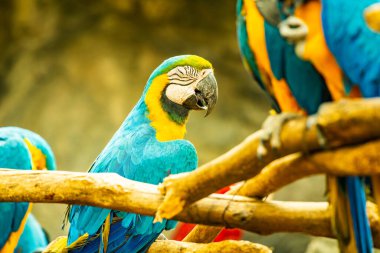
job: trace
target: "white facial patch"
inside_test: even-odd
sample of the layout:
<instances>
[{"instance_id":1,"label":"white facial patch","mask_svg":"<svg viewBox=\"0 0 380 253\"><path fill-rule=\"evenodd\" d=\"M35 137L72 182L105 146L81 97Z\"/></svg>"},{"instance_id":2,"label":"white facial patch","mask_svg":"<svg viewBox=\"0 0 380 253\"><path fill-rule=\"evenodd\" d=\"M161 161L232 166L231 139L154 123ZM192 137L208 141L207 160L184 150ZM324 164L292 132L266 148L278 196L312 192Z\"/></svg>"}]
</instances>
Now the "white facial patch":
<instances>
[{"instance_id":1,"label":"white facial patch","mask_svg":"<svg viewBox=\"0 0 380 253\"><path fill-rule=\"evenodd\" d=\"M189 86L184 86L171 84L171 85L168 86L166 90L166 95L168 99L177 104L183 104L185 100L194 94L194 90Z\"/></svg>"},{"instance_id":2,"label":"white facial patch","mask_svg":"<svg viewBox=\"0 0 380 253\"><path fill-rule=\"evenodd\" d=\"M180 104L184 104L182 103L191 96L195 94L195 90L198 83L214 70L210 69L205 69L200 71L190 66L180 66L175 68L168 72L169 84L166 90L166 95L168 99L175 103Z\"/></svg>"}]
</instances>

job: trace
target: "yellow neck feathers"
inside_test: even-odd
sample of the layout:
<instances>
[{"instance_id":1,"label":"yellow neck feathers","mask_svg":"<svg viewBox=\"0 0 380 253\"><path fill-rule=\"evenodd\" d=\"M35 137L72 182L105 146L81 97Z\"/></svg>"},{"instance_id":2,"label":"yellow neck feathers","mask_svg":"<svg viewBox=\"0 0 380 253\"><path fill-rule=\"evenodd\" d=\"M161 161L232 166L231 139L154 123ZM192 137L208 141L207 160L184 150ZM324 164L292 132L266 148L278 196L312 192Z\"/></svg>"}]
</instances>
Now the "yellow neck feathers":
<instances>
[{"instance_id":1,"label":"yellow neck feathers","mask_svg":"<svg viewBox=\"0 0 380 253\"><path fill-rule=\"evenodd\" d=\"M46 169L46 158L42 151L36 147L26 138L24 138L24 140L28 148L32 158L32 169L35 170L41 170Z\"/></svg>"},{"instance_id":2,"label":"yellow neck feathers","mask_svg":"<svg viewBox=\"0 0 380 253\"><path fill-rule=\"evenodd\" d=\"M151 85L148 90L145 97L145 102L147 106L149 112L148 117L151 121L151 125L156 131L156 136L157 140L162 141L168 141L178 139L183 139L186 132L186 128L185 126L186 122L182 125L175 122L171 119L167 112L164 111L161 104L161 99L162 93L169 81L166 74L161 74L163 75L158 76L153 80Z\"/></svg>"}]
</instances>

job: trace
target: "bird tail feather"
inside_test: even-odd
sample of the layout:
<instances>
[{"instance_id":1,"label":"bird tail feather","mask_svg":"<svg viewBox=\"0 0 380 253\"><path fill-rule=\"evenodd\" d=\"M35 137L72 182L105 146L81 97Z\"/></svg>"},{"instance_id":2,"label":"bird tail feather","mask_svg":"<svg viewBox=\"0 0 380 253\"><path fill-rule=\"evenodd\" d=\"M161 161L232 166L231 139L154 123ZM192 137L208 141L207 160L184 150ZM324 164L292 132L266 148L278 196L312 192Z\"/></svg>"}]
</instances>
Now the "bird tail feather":
<instances>
[{"instance_id":1,"label":"bird tail feather","mask_svg":"<svg viewBox=\"0 0 380 253\"><path fill-rule=\"evenodd\" d=\"M362 179L359 177L329 177L330 199L333 210L333 217L332 224L340 245L342 252L349 252L368 253L372 252L373 244L370 227L366 210L366 197L365 190Z\"/></svg>"},{"instance_id":2,"label":"bird tail feather","mask_svg":"<svg viewBox=\"0 0 380 253\"><path fill-rule=\"evenodd\" d=\"M67 246L67 242L68 240L67 236L61 236L57 238L49 244L43 252L44 253L58 253L56 252L64 253L68 253L70 249L71 250L77 248L79 248L85 245L89 237L87 233L80 237L75 241L71 244Z\"/></svg>"}]
</instances>

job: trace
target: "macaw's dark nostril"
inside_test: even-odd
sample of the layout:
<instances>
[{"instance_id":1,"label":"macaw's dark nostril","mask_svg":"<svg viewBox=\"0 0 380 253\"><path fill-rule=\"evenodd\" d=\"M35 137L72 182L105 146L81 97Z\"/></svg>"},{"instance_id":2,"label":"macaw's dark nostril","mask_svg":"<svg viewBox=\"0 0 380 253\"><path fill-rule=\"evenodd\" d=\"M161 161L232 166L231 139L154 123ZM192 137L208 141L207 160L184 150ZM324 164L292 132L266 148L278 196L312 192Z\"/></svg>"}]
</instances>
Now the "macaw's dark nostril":
<instances>
[{"instance_id":1,"label":"macaw's dark nostril","mask_svg":"<svg viewBox=\"0 0 380 253\"><path fill-rule=\"evenodd\" d=\"M291 29L296 29L300 27L300 24L296 24L292 23L294 24L290 24L287 26Z\"/></svg>"},{"instance_id":2,"label":"macaw's dark nostril","mask_svg":"<svg viewBox=\"0 0 380 253\"><path fill-rule=\"evenodd\" d=\"M207 108L207 100L198 89L195 90L195 94L197 101L197 106L200 108Z\"/></svg>"}]
</instances>

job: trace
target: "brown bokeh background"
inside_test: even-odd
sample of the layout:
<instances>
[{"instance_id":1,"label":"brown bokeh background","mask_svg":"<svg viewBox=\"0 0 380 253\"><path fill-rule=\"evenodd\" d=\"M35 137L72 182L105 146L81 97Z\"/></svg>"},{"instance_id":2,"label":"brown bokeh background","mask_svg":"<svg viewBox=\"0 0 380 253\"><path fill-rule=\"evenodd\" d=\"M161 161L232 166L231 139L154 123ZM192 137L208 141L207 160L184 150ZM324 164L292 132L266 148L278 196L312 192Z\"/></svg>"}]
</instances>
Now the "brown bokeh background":
<instances>
[{"instance_id":1,"label":"brown bokeh background","mask_svg":"<svg viewBox=\"0 0 380 253\"><path fill-rule=\"evenodd\" d=\"M30 129L42 135L51 145L55 152L59 170L86 171L139 98L147 79L156 66L169 57L181 54L196 54L204 57L213 63L219 86L219 101L212 115L206 118L200 113L193 113L189 121L187 138L196 145L201 164L211 160L240 142L249 134L259 128L269 109L269 104L265 96L244 69L241 62L235 34L235 0L180 0L176 1L160 0L105 0L99 1L83 0L79 1L11 0L0 2L0 126L14 125ZM282 190L276 194L276 198L288 200L322 200L324 193L324 177L316 177L310 180L305 179ZM304 252L310 240L308 236L279 234L263 237L247 233L244 238L263 242L275 247L275 252ZM34 208L34 213L53 238L66 233L60 229L64 214L65 206L56 204L52 205L38 204Z\"/></svg>"}]
</instances>

